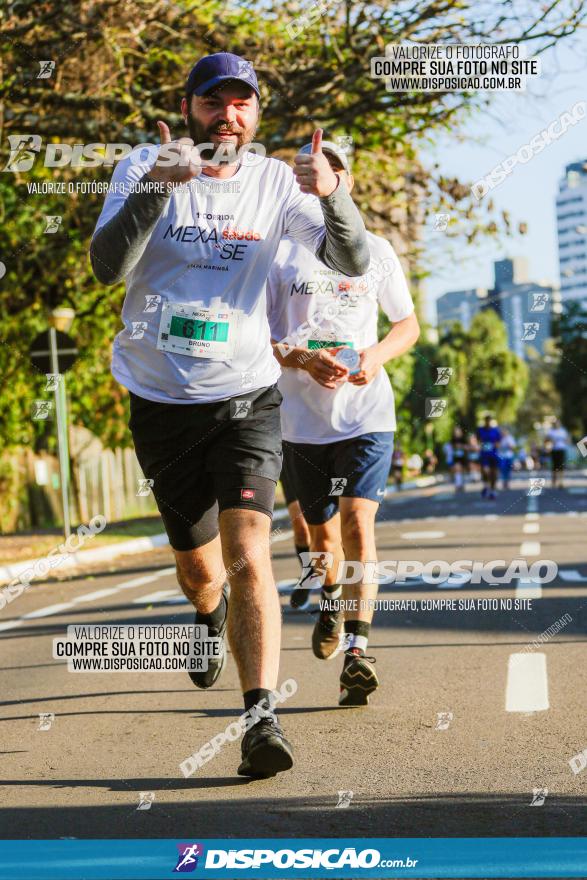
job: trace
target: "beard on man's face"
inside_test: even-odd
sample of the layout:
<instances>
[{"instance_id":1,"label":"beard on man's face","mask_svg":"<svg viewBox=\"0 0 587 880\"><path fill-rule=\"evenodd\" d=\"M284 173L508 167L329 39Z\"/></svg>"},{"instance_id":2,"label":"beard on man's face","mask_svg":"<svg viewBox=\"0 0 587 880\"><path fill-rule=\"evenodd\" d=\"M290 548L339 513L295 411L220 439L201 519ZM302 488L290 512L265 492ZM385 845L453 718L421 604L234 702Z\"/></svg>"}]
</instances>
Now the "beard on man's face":
<instances>
[{"instance_id":1,"label":"beard on man's face","mask_svg":"<svg viewBox=\"0 0 587 880\"><path fill-rule=\"evenodd\" d=\"M210 126L206 127L190 112L187 121L189 134L196 146L202 143L216 143L214 149L205 149L200 151L202 159L210 159L216 151L217 147L222 145L233 146L236 153L244 145L252 142L256 133L257 123L248 128L243 128L236 124L231 123L225 120L219 120ZM236 134L236 140L232 139L228 141L214 140L213 135L221 132Z\"/></svg>"}]
</instances>

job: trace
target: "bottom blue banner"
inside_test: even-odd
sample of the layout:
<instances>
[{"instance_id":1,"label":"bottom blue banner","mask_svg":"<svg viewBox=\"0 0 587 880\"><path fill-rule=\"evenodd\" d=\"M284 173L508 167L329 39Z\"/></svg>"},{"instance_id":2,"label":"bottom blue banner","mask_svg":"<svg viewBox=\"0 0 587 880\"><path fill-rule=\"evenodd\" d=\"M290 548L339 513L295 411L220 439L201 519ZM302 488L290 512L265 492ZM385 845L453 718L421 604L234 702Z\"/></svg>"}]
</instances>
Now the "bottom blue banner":
<instances>
[{"instance_id":1,"label":"bottom blue banner","mask_svg":"<svg viewBox=\"0 0 587 880\"><path fill-rule=\"evenodd\" d=\"M455 838L291 839L97 840L0 840L0 879L5 880L27 880L41 876L46 880L159 880L189 874L194 878L350 878L450 878L587 877L587 838Z\"/></svg>"}]
</instances>

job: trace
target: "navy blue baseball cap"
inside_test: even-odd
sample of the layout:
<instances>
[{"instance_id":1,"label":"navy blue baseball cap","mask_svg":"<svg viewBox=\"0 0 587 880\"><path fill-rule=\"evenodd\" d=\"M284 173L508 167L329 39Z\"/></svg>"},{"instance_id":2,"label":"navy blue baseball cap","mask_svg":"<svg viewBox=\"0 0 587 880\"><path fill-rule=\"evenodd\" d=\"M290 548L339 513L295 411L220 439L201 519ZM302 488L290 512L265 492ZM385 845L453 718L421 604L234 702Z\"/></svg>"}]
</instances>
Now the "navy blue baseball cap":
<instances>
[{"instance_id":1,"label":"navy blue baseball cap","mask_svg":"<svg viewBox=\"0 0 587 880\"><path fill-rule=\"evenodd\" d=\"M186 83L186 95L189 99L193 95L202 96L221 83L232 80L240 81L252 88L259 98L260 94L257 78L252 63L234 54L226 52L219 52L202 58L193 66Z\"/></svg>"}]
</instances>

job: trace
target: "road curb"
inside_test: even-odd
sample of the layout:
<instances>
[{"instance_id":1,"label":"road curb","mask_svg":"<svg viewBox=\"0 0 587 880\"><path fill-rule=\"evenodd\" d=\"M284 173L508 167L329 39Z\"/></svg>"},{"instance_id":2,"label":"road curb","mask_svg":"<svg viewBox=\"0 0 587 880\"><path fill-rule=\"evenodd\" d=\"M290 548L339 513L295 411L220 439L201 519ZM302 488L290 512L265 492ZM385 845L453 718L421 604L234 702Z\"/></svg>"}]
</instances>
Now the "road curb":
<instances>
[{"instance_id":1,"label":"road curb","mask_svg":"<svg viewBox=\"0 0 587 880\"><path fill-rule=\"evenodd\" d=\"M170 542L166 533L161 533L150 537L137 538L107 546L93 549L83 550L62 555L59 564L53 567L61 570L82 567L87 564L112 561L120 556L141 553L167 546ZM5 584L16 578L23 572L46 560L48 556L43 556L0 567L0 584ZM274 512L274 520L280 521L287 518L288 514L286 508L280 508ZM33 580L39 582L44 579L40 577Z\"/></svg>"},{"instance_id":2,"label":"road curb","mask_svg":"<svg viewBox=\"0 0 587 880\"><path fill-rule=\"evenodd\" d=\"M95 549L89 549L62 555L59 564L52 566L56 569L78 569L87 564L93 564L97 562L108 562L116 559L121 556L141 553L167 546L170 542L165 532L153 536L138 538ZM47 559L46 555L0 567L0 584L5 584L16 578L22 573ZM401 491L414 488L425 488L444 481L444 476L429 476L420 478L404 483L401 490L397 490L394 486L387 486L385 495L386 499L390 494L401 494ZM284 506L275 510L273 517L274 521L280 522L288 518L288 511ZM45 578L34 578L38 582Z\"/></svg>"},{"instance_id":3,"label":"road curb","mask_svg":"<svg viewBox=\"0 0 587 880\"><path fill-rule=\"evenodd\" d=\"M400 490L393 485L387 485L385 493L385 497L391 494L397 494L408 489L419 488L424 488L446 482L446 477L443 473L439 475L433 475L422 477L403 483Z\"/></svg>"}]
</instances>

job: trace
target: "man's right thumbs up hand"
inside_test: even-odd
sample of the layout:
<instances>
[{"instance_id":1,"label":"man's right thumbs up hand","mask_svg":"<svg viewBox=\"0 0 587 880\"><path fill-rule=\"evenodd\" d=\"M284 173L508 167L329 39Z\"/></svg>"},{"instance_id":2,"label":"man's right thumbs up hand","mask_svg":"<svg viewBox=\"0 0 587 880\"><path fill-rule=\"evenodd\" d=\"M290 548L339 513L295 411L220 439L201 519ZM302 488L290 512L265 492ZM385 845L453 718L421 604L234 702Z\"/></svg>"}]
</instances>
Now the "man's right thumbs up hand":
<instances>
[{"instance_id":1,"label":"man's right thumbs up hand","mask_svg":"<svg viewBox=\"0 0 587 880\"><path fill-rule=\"evenodd\" d=\"M187 182L201 174L202 167L200 155L191 138L181 138L172 142L169 128L165 122L158 121L161 145L156 162L147 174L151 180L171 184L177 184Z\"/></svg>"},{"instance_id":2,"label":"man's right thumbs up hand","mask_svg":"<svg viewBox=\"0 0 587 880\"><path fill-rule=\"evenodd\" d=\"M294 166L293 170L302 192L324 197L329 195L338 187L339 179L332 169L326 157L322 151L322 129L318 129L313 133L311 154L299 153L294 159Z\"/></svg>"}]
</instances>

